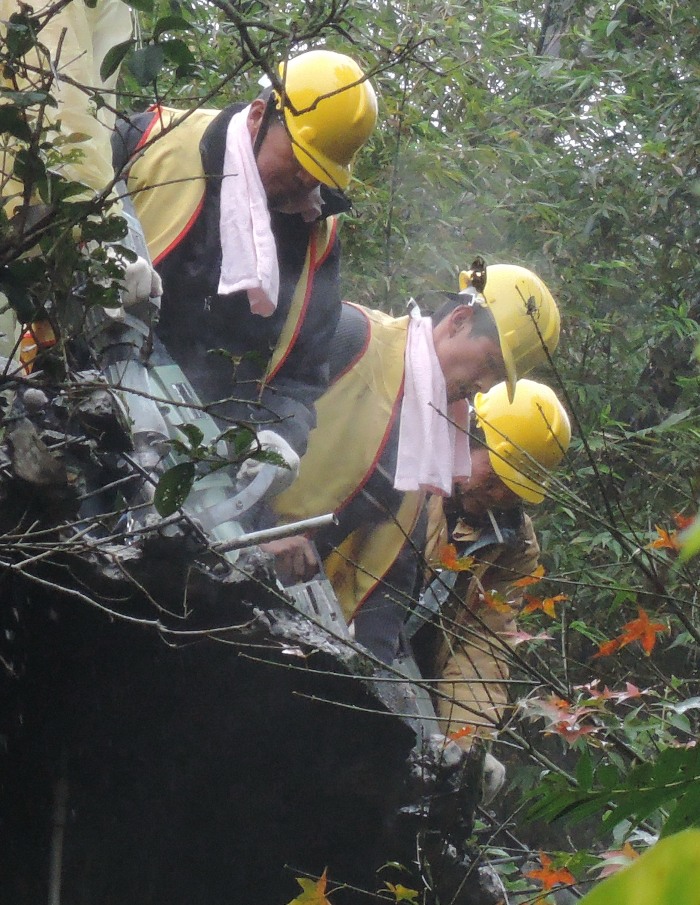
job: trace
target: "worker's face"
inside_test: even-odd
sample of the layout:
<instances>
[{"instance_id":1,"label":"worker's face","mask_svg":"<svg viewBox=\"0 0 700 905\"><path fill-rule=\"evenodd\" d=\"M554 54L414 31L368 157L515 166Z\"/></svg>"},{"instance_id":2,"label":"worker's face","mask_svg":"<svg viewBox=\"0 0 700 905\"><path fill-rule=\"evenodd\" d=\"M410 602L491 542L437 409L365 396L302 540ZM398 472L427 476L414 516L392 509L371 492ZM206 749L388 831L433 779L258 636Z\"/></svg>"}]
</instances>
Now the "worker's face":
<instances>
[{"instance_id":1,"label":"worker's face","mask_svg":"<svg viewBox=\"0 0 700 905\"><path fill-rule=\"evenodd\" d=\"M461 399L472 398L476 392L485 392L506 378L505 367L499 341L495 338L473 334L471 324L474 308L459 306L435 326L433 335L436 353L446 382L448 402L454 402Z\"/></svg>"},{"instance_id":2,"label":"worker's face","mask_svg":"<svg viewBox=\"0 0 700 905\"><path fill-rule=\"evenodd\" d=\"M321 184L299 164L294 154L291 140L283 124L275 117L271 122L260 146L256 161L258 170L267 198L269 210L275 210L299 203L314 189ZM252 102L248 117L248 129L254 144L264 116L265 102L259 99Z\"/></svg>"},{"instance_id":3,"label":"worker's face","mask_svg":"<svg viewBox=\"0 0 700 905\"><path fill-rule=\"evenodd\" d=\"M520 497L507 487L496 474L492 467L488 451L484 446L471 449L472 471L469 478L455 483L454 495L457 511L465 515L470 515L482 517L487 509L511 509L520 503Z\"/></svg>"}]
</instances>

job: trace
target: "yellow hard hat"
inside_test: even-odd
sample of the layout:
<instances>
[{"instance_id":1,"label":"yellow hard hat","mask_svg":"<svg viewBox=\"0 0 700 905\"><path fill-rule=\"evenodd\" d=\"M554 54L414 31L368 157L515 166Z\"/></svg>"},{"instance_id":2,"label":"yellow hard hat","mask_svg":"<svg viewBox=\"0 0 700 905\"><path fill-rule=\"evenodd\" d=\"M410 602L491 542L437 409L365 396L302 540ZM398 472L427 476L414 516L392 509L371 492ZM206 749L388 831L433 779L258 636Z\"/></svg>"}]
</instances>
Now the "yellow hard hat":
<instances>
[{"instance_id":1,"label":"yellow hard hat","mask_svg":"<svg viewBox=\"0 0 700 905\"><path fill-rule=\"evenodd\" d=\"M476 393L473 403L477 424L484 433L492 468L507 487L528 502L539 503L544 498L548 472L560 462L568 448L571 438L571 428L567 413L554 391L547 385L523 378L517 382L512 404L509 400L506 383L499 383L486 393Z\"/></svg>"},{"instance_id":2,"label":"yellow hard hat","mask_svg":"<svg viewBox=\"0 0 700 905\"><path fill-rule=\"evenodd\" d=\"M350 181L353 159L373 130L377 117L377 101L374 89L357 63L347 55L319 49L306 52L279 66L279 74L284 86L284 100L278 96L277 108L284 110L285 123L292 140L295 157L304 169L323 184L344 189Z\"/></svg>"},{"instance_id":3,"label":"yellow hard hat","mask_svg":"<svg viewBox=\"0 0 700 905\"><path fill-rule=\"evenodd\" d=\"M508 394L512 402L516 380L547 360L547 353L553 354L558 344L560 329L560 317L558 307L546 285L535 273L521 266L506 264L495 264L481 270L462 271L459 276L460 294L472 294L476 300L483 299L495 319L505 365ZM485 285L477 280L485 271Z\"/></svg>"}]
</instances>

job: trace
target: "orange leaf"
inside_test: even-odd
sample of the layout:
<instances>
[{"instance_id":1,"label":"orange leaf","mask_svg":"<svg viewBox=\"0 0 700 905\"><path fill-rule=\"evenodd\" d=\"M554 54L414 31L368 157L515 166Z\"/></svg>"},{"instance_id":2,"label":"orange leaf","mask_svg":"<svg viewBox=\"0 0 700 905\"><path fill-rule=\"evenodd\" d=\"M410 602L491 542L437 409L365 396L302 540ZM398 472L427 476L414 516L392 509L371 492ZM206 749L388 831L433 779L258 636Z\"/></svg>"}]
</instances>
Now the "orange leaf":
<instances>
[{"instance_id":1,"label":"orange leaf","mask_svg":"<svg viewBox=\"0 0 700 905\"><path fill-rule=\"evenodd\" d=\"M512 614L513 611L511 606L502 595L494 591L490 592L484 591L480 599L486 606L500 613L507 614Z\"/></svg>"},{"instance_id":2,"label":"orange leaf","mask_svg":"<svg viewBox=\"0 0 700 905\"><path fill-rule=\"evenodd\" d=\"M469 735L475 732L475 727L466 725L460 729L453 732L450 732L448 736L451 740L456 741Z\"/></svg>"},{"instance_id":3,"label":"orange leaf","mask_svg":"<svg viewBox=\"0 0 700 905\"><path fill-rule=\"evenodd\" d=\"M474 558L470 556L458 557L456 548L454 544L446 544L439 550L439 561L442 566L452 571L467 571L471 569L474 563Z\"/></svg>"},{"instance_id":4,"label":"orange leaf","mask_svg":"<svg viewBox=\"0 0 700 905\"><path fill-rule=\"evenodd\" d=\"M615 653L623 646L620 640L616 638L616 639L609 640L599 645L599 649L597 653L593 655L592 659L606 656L610 656Z\"/></svg>"},{"instance_id":5,"label":"orange leaf","mask_svg":"<svg viewBox=\"0 0 700 905\"><path fill-rule=\"evenodd\" d=\"M667 630L666 624L660 623L654 623L650 622L648 614L642 608L638 608L639 613L638 618L627 623L623 628L624 630L620 637L621 645L628 644L635 640L639 640L646 655L649 656L655 645L656 641L656 634Z\"/></svg>"},{"instance_id":6,"label":"orange leaf","mask_svg":"<svg viewBox=\"0 0 700 905\"><path fill-rule=\"evenodd\" d=\"M576 881L571 873L565 868L556 869L552 867L552 860L544 852L540 852L540 861L543 868L526 872L524 876L541 881L544 890L549 890L559 884L572 884Z\"/></svg>"},{"instance_id":7,"label":"orange leaf","mask_svg":"<svg viewBox=\"0 0 700 905\"><path fill-rule=\"evenodd\" d=\"M568 595L560 594L555 596L541 599L532 597L526 594L524 598L527 602L521 613L522 616L540 609L551 618L556 618L555 604L568 599Z\"/></svg>"},{"instance_id":8,"label":"orange leaf","mask_svg":"<svg viewBox=\"0 0 700 905\"><path fill-rule=\"evenodd\" d=\"M660 549L667 549L675 551L680 551L680 543L677 536L677 532L671 533L658 525L654 525L659 536L647 546L651 548Z\"/></svg>"},{"instance_id":9,"label":"orange leaf","mask_svg":"<svg viewBox=\"0 0 700 905\"><path fill-rule=\"evenodd\" d=\"M650 655L656 643L656 634L667 630L667 626L662 623L651 623L648 614L642 608L638 608L638 618L629 622L623 626L623 632L616 638L599 645L599 650L593 657L609 656L618 650L634 641L639 640L646 655Z\"/></svg>"},{"instance_id":10,"label":"orange leaf","mask_svg":"<svg viewBox=\"0 0 700 905\"><path fill-rule=\"evenodd\" d=\"M302 893L287 904L290 905L331 905L326 896L327 874L327 868L317 881L304 878L295 878L302 888Z\"/></svg>"},{"instance_id":11,"label":"orange leaf","mask_svg":"<svg viewBox=\"0 0 700 905\"><path fill-rule=\"evenodd\" d=\"M676 526L677 530L681 531L686 529L692 525L695 519L695 516L689 516L673 512L673 519Z\"/></svg>"},{"instance_id":12,"label":"orange leaf","mask_svg":"<svg viewBox=\"0 0 700 905\"><path fill-rule=\"evenodd\" d=\"M519 615L527 615L542 608L542 601L540 598L536 598L529 595L524 595L525 604L521 610Z\"/></svg>"},{"instance_id":13,"label":"orange leaf","mask_svg":"<svg viewBox=\"0 0 700 905\"><path fill-rule=\"evenodd\" d=\"M592 725L580 726L575 724L573 725L568 722L561 722L551 727L547 730L545 730L545 734L555 734L559 735L569 743L572 744L583 736L592 734L597 731L597 727Z\"/></svg>"},{"instance_id":14,"label":"orange leaf","mask_svg":"<svg viewBox=\"0 0 700 905\"><path fill-rule=\"evenodd\" d=\"M531 574L513 582L512 587L525 587L538 582L541 580L545 573L544 565L540 564Z\"/></svg>"}]
</instances>

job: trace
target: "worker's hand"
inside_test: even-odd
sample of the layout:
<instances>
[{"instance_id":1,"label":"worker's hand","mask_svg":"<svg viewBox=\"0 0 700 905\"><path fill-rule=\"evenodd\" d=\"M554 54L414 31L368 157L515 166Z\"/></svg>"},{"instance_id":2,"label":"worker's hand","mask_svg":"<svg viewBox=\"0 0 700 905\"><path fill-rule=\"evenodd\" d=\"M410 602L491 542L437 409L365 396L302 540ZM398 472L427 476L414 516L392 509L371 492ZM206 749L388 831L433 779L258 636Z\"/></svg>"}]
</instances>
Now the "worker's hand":
<instances>
[{"instance_id":1,"label":"worker's hand","mask_svg":"<svg viewBox=\"0 0 700 905\"><path fill-rule=\"evenodd\" d=\"M147 260L139 256L134 262L124 262L125 266L123 279L122 304L127 307L151 298L159 297L162 293L162 283L159 275Z\"/></svg>"},{"instance_id":2,"label":"worker's hand","mask_svg":"<svg viewBox=\"0 0 700 905\"><path fill-rule=\"evenodd\" d=\"M501 789L505 782L506 774L506 768L500 761L491 754L487 752L485 756L483 769L482 790L481 804L485 805L491 802Z\"/></svg>"},{"instance_id":3,"label":"worker's hand","mask_svg":"<svg viewBox=\"0 0 700 905\"><path fill-rule=\"evenodd\" d=\"M298 475L300 462L299 457L286 440L272 430L260 430L257 435L257 444L252 447L255 449L260 448L265 451L277 454L284 464L274 465L277 471L275 478L268 492L271 497L278 494L292 483ZM245 482L252 481L268 463L263 460L250 458L245 460L240 466L238 472L238 480Z\"/></svg>"},{"instance_id":4,"label":"worker's hand","mask_svg":"<svg viewBox=\"0 0 700 905\"><path fill-rule=\"evenodd\" d=\"M261 549L265 552L273 555L275 559L275 570L280 581L285 586L309 580L319 572L319 564L315 549L310 541L304 535L298 535L269 542L261 545Z\"/></svg>"}]
</instances>

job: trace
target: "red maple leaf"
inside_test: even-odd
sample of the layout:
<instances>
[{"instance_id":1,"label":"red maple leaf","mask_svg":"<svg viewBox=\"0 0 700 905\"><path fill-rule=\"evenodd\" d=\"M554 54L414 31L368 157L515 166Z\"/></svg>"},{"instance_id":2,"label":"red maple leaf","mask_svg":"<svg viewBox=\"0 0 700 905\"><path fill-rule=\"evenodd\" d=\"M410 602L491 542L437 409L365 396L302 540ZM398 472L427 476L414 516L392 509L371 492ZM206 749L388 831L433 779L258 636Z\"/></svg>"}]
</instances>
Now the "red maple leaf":
<instances>
[{"instance_id":1,"label":"red maple leaf","mask_svg":"<svg viewBox=\"0 0 700 905\"><path fill-rule=\"evenodd\" d=\"M655 622L650 622L648 614L640 607L638 610L638 618L627 623L623 628L623 632L620 637L621 644L624 645L639 640L646 655L649 656L655 645L656 641L656 634L667 630L666 624Z\"/></svg>"},{"instance_id":2,"label":"red maple leaf","mask_svg":"<svg viewBox=\"0 0 700 905\"><path fill-rule=\"evenodd\" d=\"M525 615L540 609L551 618L556 618L555 605L558 603L567 600L569 596L562 594L541 599L532 597L528 595L524 595L524 599L526 603L520 614Z\"/></svg>"},{"instance_id":3,"label":"red maple leaf","mask_svg":"<svg viewBox=\"0 0 700 905\"><path fill-rule=\"evenodd\" d=\"M539 582L545 573L544 566L540 563L531 574L513 582L512 586L517 588L529 586L530 585Z\"/></svg>"},{"instance_id":4,"label":"red maple leaf","mask_svg":"<svg viewBox=\"0 0 700 905\"><path fill-rule=\"evenodd\" d=\"M571 725L568 721L564 721L550 727L549 729L545 730L545 734L549 735L556 734L562 737L571 745L582 736L593 734L597 731L597 727L592 725L581 726L575 723Z\"/></svg>"},{"instance_id":5,"label":"red maple leaf","mask_svg":"<svg viewBox=\"0 0 700 905\"><path fill-rule=\"evenodd\" d=\"M620 635L599 645L599 651L593 657L609 656L618 650L634 641L639 640L646 655L649 656L655 645L657 633L667 631L667 626L659 622L651 622L647 613L640 607L638 611L638 618L629 622L623 626L623 630Z\"/></svg>"},{"instance_id":6,"label":"red maple leaf","mask_svg":"<svg viewBox=\"0 0 700 905\"><path fill-rule=\"evenodd\" d=\"M670 532L658 525L654 525L659 536L647 546L653 549L668 549L676 552L680 550L680 544L676 531Z\"/></svg>"},{"instance_id":7,"label":"red maple leaf","mask_svg":"<svg viewBox=\"0 0 700 905\"><path fill-rule=\"evenodd\" d=\"M594 659L605 656L609 656L615 653L623 646L618 638L617 638L606 641L600 644L598 652L593 655L592 659Z\"/></svg>"},{"instance_id":8,"label":"red maple leaf","mask_svg":"<svg viewBox=\"0 0 700 905\"><path fill-rule=\"evenodd\" d=\"M450 543L443 546L439 552L439 561L442 566L452 571L466 571L470 570L474 562L474 558L469 556L458 557L455 545Z\"/></svg>"},{"instance_id":9,"label":"red maple leaf","mask_svg":"<svg viewBox=\"0 0 700 905\"><path fill-rule=\"evenodd\" d=\"M575 706L568 701L555 695L552 695L545 699L535 698L524 699L520 705L523 710L535 718L542 717L546 720L549 730L560 731L563 726L567 726L573 729L579 727L580 720L595 712L592 708L584 706Z\"/></svg>"},{"instance_id":10,"label":"red maple leaf","mask_svg":"<svg viewBox=\"0 0 700 905\"><path fill-rule=\"evenodd\" d=\"M493 591L484 591L480 598L485 605L497 612L507 614L512 614L513 609L503 595Z\"/></svg>"},{"instance_id":11,"label":"red maple leaf","mask_svg":"<svg viewBox=\"0 0 700 905\"><path fill-rule=\"evenodd\" d=\"M461 728L452 732L450 732L448 736L451 740L456 741L462 738L469 736L475 732L475 727L473 726L466 725Z\"/></svg>"},{"instance_id":12,"label":"red maple leaf","mask_svg":"<svg viewBox=\"0 0 700 905\"><path fill-rule=\"evenodd\" d=\"M626 682L626 690L616 692L611 690L607 686L602 690L597 687L601 681L597 679L587 684L574 686L577 691L585 691L591 700L598 701L602 701L611 700L619 702L638 697L645 693L636 686L629 682Z\"/></svg>"},{"instance_id":13,"label":"red maple leaf","mask_svg":"<svg viewBox=\"0 0 700 905\"><path fill-rule=\"evenodd\" d=\"M576 880L567 868L561 868L555 869L552 865L552 859L543 852L540 852L541 869L532 870L525 873L525 876L537 880L541 882L544 890L548 891L558 884L573 884Z\"/></svg>"},{"instance_id":14,"label":"red maple leaf","mask_svg":"<svg viewBox=\"0 0 700 905\"><path fill-rule=\"evenodd\" d=\"M692 525L696 517L673 512L672 515L674 522L678 531L683 531Z\"/></svg>"}]
</instances>

